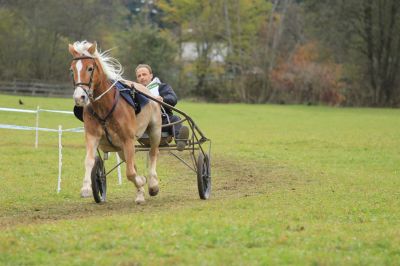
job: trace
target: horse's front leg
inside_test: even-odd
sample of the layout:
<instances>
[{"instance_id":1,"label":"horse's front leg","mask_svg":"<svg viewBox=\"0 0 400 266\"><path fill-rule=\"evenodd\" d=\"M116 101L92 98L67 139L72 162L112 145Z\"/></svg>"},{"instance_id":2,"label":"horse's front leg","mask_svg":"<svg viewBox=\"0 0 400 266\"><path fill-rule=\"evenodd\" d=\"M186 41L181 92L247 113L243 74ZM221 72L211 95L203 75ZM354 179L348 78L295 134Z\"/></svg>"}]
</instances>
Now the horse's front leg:
<instances>
[{"instance_id":1,"label":"horse's front leg","mask_svg":"<svg viewBox=\"0 0 400 266\"><path fill-rule=\"evenodd\" d=\"M138 205L145 202L144 193L144 185L146 184L146 180L143 176L138 176L136 170L134 162L135 149L134 145L134 141L130 140L128 140L124 143L123 148L123 149L126 165L126 175L128 179L129 180L134 183L137 189L137 193L135 201Z\"/></svg>"},{"instance_id":2,"label":"horse's front leg","mask_svg":"<svg viewBox=\"0 0 400 266\"><path fill-rule=\"evenodd\" d=\"M91 197L92 195L91 180L91 173L94 165L95 159L95 155L97 147L98 147L99 141L96 137L86 134L86 148L85 169L85 175L83 181L83 185L81 189L81 197Z\"/></svg>"}]
</instances>

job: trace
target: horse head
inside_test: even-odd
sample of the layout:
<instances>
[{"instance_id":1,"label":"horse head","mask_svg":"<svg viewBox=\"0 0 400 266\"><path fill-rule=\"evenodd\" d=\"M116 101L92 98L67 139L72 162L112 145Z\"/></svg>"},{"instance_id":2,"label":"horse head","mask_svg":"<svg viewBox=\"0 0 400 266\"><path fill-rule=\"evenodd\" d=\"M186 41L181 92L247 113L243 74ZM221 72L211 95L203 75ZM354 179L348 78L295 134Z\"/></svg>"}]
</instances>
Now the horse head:
<instances>
[{"instance_id":1,"label":"horse head","mask_svg":"<svg viewBox=\"0 0 400 266\"><path fill-rule=\"evenodd\" d=\"M96 58L98 57L97 44L84 41L85 42L75 42L73 45L69 44L69 51L73 57L71 64L70 70L73 80L74 88L74 92L73 97L77 106L83 106L88 104L91 98L92 100L94 92L96 86L94 86L97 82L101 70L98 65L98 62L96 62Z\"/></svg>"}]
</instances>

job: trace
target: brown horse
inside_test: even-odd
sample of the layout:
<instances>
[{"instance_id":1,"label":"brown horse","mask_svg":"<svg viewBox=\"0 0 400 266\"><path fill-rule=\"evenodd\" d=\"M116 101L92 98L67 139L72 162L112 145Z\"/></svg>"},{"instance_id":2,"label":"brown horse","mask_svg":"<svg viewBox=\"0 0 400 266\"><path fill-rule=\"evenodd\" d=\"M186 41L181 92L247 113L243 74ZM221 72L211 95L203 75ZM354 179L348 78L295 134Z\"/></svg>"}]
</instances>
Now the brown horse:
<instances>
[{"instance_id":1,"label":"brown horse","mask_svg":"<svg viewBox=\"0 0 400 266\"><path fill-rule=\"evenodd\" d=\"M122 68L118 61L106 53L98 53L96 44L85 41L69 44L69 51L73 57L70 70L73 77L75 90L73 96L76 106L84 106L83 112L86 146L85 175L81 192L82 197L91 197L91 172L94 165L96 151L98 147L103 151L108 152L114 151L119 153L120 157L126 162L126 177L135 184L137 191L135 202L139 204L144 202L144 187L147 178L137 175L134 162L135 148L135 141L146 132L150 138L150 147L149 156L150 160L148 181L149 195L154 196L159 192L156 168L156 163L161 132L161 117L159 104L150 100L146 105L142 106L140 113L136 114L134 109L124 100L119 100L119 92L114 86L117 81L122 81L149 95L147 88L139 84L121 79Z\"/></svg>"}]
</instances>

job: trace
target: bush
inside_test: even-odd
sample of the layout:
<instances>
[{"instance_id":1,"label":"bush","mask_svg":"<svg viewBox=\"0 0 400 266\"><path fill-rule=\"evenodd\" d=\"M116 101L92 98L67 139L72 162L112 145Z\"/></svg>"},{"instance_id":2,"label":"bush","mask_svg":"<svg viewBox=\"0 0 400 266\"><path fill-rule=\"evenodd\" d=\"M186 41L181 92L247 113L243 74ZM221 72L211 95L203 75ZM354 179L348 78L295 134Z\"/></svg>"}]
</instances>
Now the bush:
<instances>
[{"instance_id":1,"label":"bush","mask_svg":"<svg viewBox=\"0 0 400 266\"><path fill-rule=\"evenodd\" d=\"M297 49L292 59L286 63L282 63L275 69L271 72L271 86L275 92L272 101L276 101L279 99L284 102L315 104L322 103L336 106L341 104L346 100L342 92L344 85L340 80L342 71L342 67L337 64L317 61L318 55L314 52L316 51L315 44L310 43Z\"/></svg>"}]
</instances>

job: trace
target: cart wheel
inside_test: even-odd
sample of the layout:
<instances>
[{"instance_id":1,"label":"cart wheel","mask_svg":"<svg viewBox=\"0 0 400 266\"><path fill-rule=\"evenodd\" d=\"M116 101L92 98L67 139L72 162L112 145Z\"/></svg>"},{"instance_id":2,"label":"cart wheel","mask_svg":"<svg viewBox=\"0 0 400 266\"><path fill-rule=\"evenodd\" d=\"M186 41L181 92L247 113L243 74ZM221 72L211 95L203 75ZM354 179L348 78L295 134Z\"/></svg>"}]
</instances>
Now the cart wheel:
<instances>
[{"instance_id":1,"label":"cart wheel","mask_svg":"<svg viewBox=\"0 0 400 266\"><path fill-rule=\"evenodd\" d=\"M105 170L104 166L103 161L100 157L96 156L95 159L95 163L91 173L92 190L94 199L96 203L98 203L105 202L106 198L106 179Z\"/></svg>"},{"instance_id":2,"label":"cart wheel","mask_svg":"<svg viewBox=\"0 0 400 266\"><path fill-rule=\"evenodd\" d=\"M203 153L199 153L197 164L197 177L198 189L200 198L204 200L209 198L211 190L211 178L210 163L208 155L203 155Z\"/></svg>"}]
</instances>

